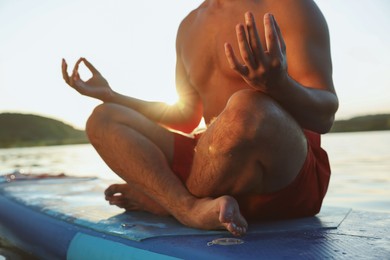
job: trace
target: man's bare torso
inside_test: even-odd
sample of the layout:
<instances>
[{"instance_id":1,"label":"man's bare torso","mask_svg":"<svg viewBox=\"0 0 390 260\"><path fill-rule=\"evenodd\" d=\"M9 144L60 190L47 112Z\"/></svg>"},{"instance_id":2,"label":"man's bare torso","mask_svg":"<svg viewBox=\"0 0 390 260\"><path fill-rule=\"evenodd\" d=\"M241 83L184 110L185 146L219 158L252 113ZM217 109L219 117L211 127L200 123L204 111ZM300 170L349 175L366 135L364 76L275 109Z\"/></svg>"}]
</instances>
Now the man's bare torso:
<instances>
[{"instance_id":1,"label":"man's bare torso","mask_svg":"<svg viewBox=\"0 0 390 260\"><path fill-rule=\"evenodd\" d=\"M242 1L242 4L233 3L236 1L222 1L219 5L218 1L205 1L200 7L189 14L183 22L179 30L178 41L178 46L182 61L190 84L198 93L202 101L203 107L203 114L207 123L214 117L218 116L225 106L228 100L232 94L241 89L248 87L241 77L230 68L225 56L224 47L224 42L230 42L238 51L238 46L236 38L235 29L236 24L243 22L244 18L243 14L249 10L255 14L257 21L260 35L264 35L262 24L263 15L267 10L264 4L257 1ZM264 36L262 40L264 43Z\"/></svg>"}]
</instances>

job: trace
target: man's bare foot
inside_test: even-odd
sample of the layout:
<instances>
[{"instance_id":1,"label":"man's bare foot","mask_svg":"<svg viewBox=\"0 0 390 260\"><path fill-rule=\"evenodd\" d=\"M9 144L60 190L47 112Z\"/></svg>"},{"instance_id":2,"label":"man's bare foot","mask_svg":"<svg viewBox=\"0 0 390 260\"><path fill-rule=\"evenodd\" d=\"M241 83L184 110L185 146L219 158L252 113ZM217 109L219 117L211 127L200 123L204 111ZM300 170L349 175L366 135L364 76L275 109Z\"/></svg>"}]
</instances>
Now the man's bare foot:
<instances>
[{"instance_id":1,"label":"man's bare foot","mask_svg":"<svg viewBox=\"0 0 390 260\"><path fill-rule=\"evenodd\" d=\"M105 199L108 201L110 205L114 205L124 209L128 211L146 211L158 215L169 215L167 211L149 197L143 193L131 187L127 184L113 184L108 187L105 191Z\"/></svg>"},{"instance_id":2,"label":"man's bare foot","mask_svg":"<svg viewBox=\"0 0 390 260\"><path fill-rule=\"evenodd\" d=\"M190 227L208 230L217 229L225 229L234 235L239 236L246 233L248 225L244 217L241 215L237 201L232 196L223 196L215 199L208 198L198 199L194 198L192 202L184 206L185 210L178 210L178 214L173 214L181 223ZM108 187L105 192L106 199L111 205L115 205L129 211L146 211L158 215L170 215L167 211L156 202L141 192L131 187L127 184L115 184Z\"/></svg>"},{"instance_id":3,"label":"man's bare foot","mask_svg":"<svg viewBox=\"0 0 390 260\"><path fill-rule=\"evenodd\" d=\"M191 208L183 217L179 217L178 220L187 225L192 227L209 230L214 229L225 229L234 235L238 236L243 235L246 233L248 226L247 222L240 212L238 203L232 196L222 196L215 199L208 198L200 199L196 199Z\"/></svg>"}]
</instances>

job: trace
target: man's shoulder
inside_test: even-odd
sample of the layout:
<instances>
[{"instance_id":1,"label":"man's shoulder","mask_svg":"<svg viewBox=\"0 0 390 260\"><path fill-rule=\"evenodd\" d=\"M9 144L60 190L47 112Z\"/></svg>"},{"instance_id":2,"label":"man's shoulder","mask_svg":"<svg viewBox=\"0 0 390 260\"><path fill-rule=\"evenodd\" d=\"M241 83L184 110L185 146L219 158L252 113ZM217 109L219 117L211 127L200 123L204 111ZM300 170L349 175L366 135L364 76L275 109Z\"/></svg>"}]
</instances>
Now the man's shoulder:
<instances>
[{"instance_id":1,"label":"man's shoulder","mask_svg":"<svg viewBox=\"0 0 390 260\"><path fill-rule=\"evenodd\" d=\"M300 9L309 8L316 4L314 0L262 0L267 3L267 5L271 7L282 8L291 9L289 8L296 9Z\"/></svg>"},{"instance_id":2,"label":"man's shoulder","mask_svg":"<svg viewBox=\"0 0 390 260\"><path fill-rule=\"evenodd\" d=\"M327 32L327 25L324 17L321 11L313 0L267 0L269 3L270 10L274 15L282 29L286 30L299 31L303 33L306 32L310 34L321 31L323 32Z\"/></svg>"},{"instance_id":3,"label":"man's shoulder","mask_svg":"<svg viewBox=\"0 0 390 260\"><path fill-rule=\"evenodd\" d=\"M202 7L201 6L191 11L181 22L179 27L179 31L185 29L193 23L196 18Z\"/></svg>"},{"instance_id":4,"label":"man's shoulder","mask_svg":"<svg viewBox=\"0 0 390 260\"><path fill-rule=\"evenodd\" d=\"M270 10L270 12L278 14L282 18L288 19L292 17L297 18L301 17L302 18L310 17L318 15L319 9L315 2L312 0L266 0L268 6Z\"/></svg>"},{"instance_id":5,"label":"man's shoulder","mask_svg":"<svg viewBox=\"0 0 390 260\"><path fill-rule=\"evenodd\" d=\"M193 26L199 14L202 10L204 8L203 5L200 5L199 7L191 11L181 22L178 28L177 35L177 40L180 42L181 37L186 37L186 36Z\"/></svg>"}]
</instances>

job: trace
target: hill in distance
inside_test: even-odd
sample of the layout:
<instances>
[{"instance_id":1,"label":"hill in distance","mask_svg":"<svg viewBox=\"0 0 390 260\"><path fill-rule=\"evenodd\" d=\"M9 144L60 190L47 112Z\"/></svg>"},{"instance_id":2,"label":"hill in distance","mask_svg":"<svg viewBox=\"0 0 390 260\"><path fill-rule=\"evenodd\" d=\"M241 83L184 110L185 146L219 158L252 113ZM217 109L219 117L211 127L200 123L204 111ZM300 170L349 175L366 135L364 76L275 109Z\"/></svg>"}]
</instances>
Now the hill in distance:
<instances>
[{"instance_id":1,"label":"hill in distance","mask_svg":"<svg viewBox=\"0 0 390 260\"><path fill-rule=\"evenodd\" d=\"M390 130L390 114L378 114L376 115L368 115L355 117L347 120L341 120L335 121L333 126L330 132L347 132L370 131L377 131Z\"/></svg>"},{"instance_id":2,"label":"hill in distance","mask_svg":"<svg viewBox=\"0 0 390 260\"><path fill-rule=\"evenodd\" d=\"M20 147L31 146L61 145L66 144L72 144L87 143L88 140L84 131L75 129L75 128L60 121L40 116L28 114L8 113L2 113L0 116L0 148Z\"/></svg>"}]
</instances>

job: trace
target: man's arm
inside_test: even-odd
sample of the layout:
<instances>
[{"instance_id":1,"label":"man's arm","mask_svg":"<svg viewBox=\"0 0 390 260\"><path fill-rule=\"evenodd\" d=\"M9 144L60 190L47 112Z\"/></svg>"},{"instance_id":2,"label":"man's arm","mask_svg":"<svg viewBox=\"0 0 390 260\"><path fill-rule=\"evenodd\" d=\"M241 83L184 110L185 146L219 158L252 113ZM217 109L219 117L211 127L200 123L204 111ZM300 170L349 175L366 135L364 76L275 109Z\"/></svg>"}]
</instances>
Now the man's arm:
<instances>
[{"instance_id":1,"label":"man's arm","mask_svg":"<svg viewBox=\"0 0 390 260\"><path fill-rule=\"evenodd\" d=\"M297 1L286 1L287 5L280 14L283 31L283 35L286 39L288 63L288 77L283 89L275 97L294 117L303 127L321 133L325 133L329 131L333 124L335 114L338 108L338 99L334 88L332 74L332 63L330 49L330 43L328 27L325 18L315 3L310 0L299 0ZM289 99L293 97L291 101Z\"/></svg>"},{"instance_id":2,"label":"man's arm","mask_svg":"<svg viewBox=\"0 0 390 260\"><path fill-rule=\"evenodd\" d=\"M185 90L184 85L185 81L182 75L180 61L178 61L177 70L179 74L177 82L182 86L178 87L179 101L173 105L169 105L163 102L156 102L146 101L123 95L112 90L108 83L96 68L88 61L84 58L80 58L77 62L74 68L71 76L67 75L67 63L63 60L62 65L62 69L64 80L77 91L83 95L98 99L104 102L117 104L131 108L142 114L151 120L166 127L181 131L188 133L192 132L198 125L202 117L202 111L199 107L199 102L197 94L192 91ZM81 80L78 71L78 67L82 61L92 73L92 77L86 81Z\"/></svg>"},{"instance_id":3,"label":"man's arm","mask_svg":"<svg viewBox=\"0 0 390 260\"><path fill-rule=\"evenodd\" d=\"M277 11L281 17L283 32L287 43L285 43L278 25L272 15L265 15L264 22L266 43L264 49L261 44L254 19L250 14L246 15L247 38L244 25L238 25L236 29L241 54L244 64L240 64L235 55L232 48L228 43L226 47L226 54L231 67L239 73L250 86L269 95L279 102L295 119L302 127L321 133L328 132L333 123L335 113L338 107L338 100L334 90L332 79L332 68L330 56L329 39L326 23L316 5L311 1L281 1L282 4L289 2L294 3L295 7L284 6ZM288 56L286 52L286 44L288 48Z\"/></svg>"}]
</instances>

